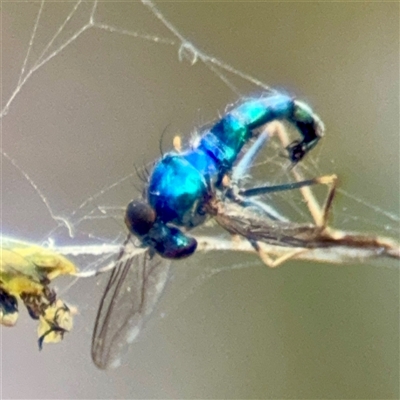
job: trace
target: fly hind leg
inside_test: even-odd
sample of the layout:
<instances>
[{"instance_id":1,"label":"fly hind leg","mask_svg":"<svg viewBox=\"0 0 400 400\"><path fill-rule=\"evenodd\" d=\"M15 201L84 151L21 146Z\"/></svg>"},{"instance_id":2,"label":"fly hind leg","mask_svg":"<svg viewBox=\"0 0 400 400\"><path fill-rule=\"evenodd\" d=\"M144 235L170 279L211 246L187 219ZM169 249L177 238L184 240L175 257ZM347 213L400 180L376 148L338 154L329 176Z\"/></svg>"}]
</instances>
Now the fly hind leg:
<instances>
[{"instance_id":1,"label":"fly hind leg","mask_svg":"<svg viewBox=\"0 0 400 400\"><path fill-rule=\"evenodd\" d=\"M327 229L329 217L336 191L337 183L337 176L333 174L319 177L309 180L305 180L301 173L294 166L291 171L296 181L295 183L290 184L251 189L239 191L239 194L245 197L251 196L255 196L276 191L299 189L305 201L316 226L322 229ZM279 266L290 259L297 258L295 257L309 250L305 248L289 249L287 253L276 258L271 257L263 248L263 244L259 242L252 242L252 245L259 255L262 261L269 267L274 268ZM269 137L277 136L284 148L288 148L290 144L290 140L284 126L279 121L268 124L267 128ZM315 184L323 184L328 186L328 192L322 208L313 193L310 187Z\"/></svg>"},{"instance_id":2,"label":"fly hind leg","mask_svg":"<svg viewBox=\"0 0 400 400\"><path fill-rule=\"evenodd\" d=\"M274 258L268 254L268 252L263 249L263 243L251 241L251 243L255 250L258 254L260 258L264 263L266 265L271 268L276 268L283 264L287 261L295 258L299 255L305 252L309 251L309 249L298 248L293 250L293 249L288 248L288 252L285 254Z\"/></svg>"},{"instance_id":3,"label":"fly hind leg","mask_svg":"<svg viewBox=\"0 0 400 400\"><path fill-rule=\"evenodd\" d=\"M323 206L321 207L311 189L311 185L305 185L299 188L300 191L305 201L316 226L325 228L327 227L329 216L336 191L337 183L337 176L333 174L313 179L314 183L324 184L329 187L327 195ZM284 126L279 122L274 122L269 124L267 128L270 135L278 137L283 147L286 148L290 143L290 139ZM297 182L305 182L303 175L294 166L291 170L291 172Z\"/></svg>"}]
</instances>

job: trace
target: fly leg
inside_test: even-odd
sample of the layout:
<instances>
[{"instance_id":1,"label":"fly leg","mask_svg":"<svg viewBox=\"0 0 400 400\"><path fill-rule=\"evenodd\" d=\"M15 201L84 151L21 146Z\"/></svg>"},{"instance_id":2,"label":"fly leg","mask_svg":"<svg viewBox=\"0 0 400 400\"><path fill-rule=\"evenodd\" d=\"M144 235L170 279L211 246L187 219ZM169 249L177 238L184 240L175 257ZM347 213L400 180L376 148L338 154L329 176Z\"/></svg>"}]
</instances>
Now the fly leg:
<instances>
[{"instance_id":1,"label":"fly leg","mask_svg":"<svg viewBox=\"0 0 400 400\"><path fill-rule=\"evenodd\" d=\"M328 221L337 186L337 176L333 174L307 180L294 168L292 168L292 173L296 180L296 182L286 184L245 189L236 190L233 200L244 206L250 205L256 207L265 213L273 220L284 220L284 217L280 218L272 218L270 213L260 207L261 203L248 198L274 192L299 189L301 192L316 226L322 230L327 228ZM279 122L273 122L267 125L267 133L262 133L257 140L249 150L250 155L242 159L238 165L238 171L235 176L244 176L244 174L253 163L255 158L269 137L277 136L285 149L290 145L290 140L284 126ZM263 248L263 244L258 242L251 242L251 243L264 263L270 267L276 267L288 260L294 258L298 255L308 251L308 249L297 248L281 256L275 259L270 256ZM323 206L321 207L311 190L311 186L316 184L323 184L329 187L328 192Z\"/></svg>"},{"instance_id":2,"label":"fly leg","mask_svg":"<svg viewBox=\"0 0 400 400\"><path fill-rule=\"evenodd\" d=\"M294 258L299 255L309 251L309 249L305 249L299 248L295 250L290 250L285 254L281 256L275 258L271 257L265 249L263 249L263 243L254 241L250 242L258 254L260 258L267 266L271 268L275 268L281 265L287 261Z\"/></svg>"},{"instance_id":3,"label":"fly leg","mask_svg":"<svg viewBox=\"0 0 400 400\"><path fill-rule=\"evenodd\" d=\"M256 158L259 153L267 143L270 136L268 130L263 130L258 136L256 140L241 159L235 166L231 176L231 180L236 184L238 184L252 166Z\"/></svg>"},{"instance_id":4,"label":"fly leg","mask_svg":"<svg viewBox=\"0 0 400 400\"><path fill-rule=\"evenodd\" d=\"M271 219L271 223L275 220L277 220L269 211L260 206L264 203L258 203L249 199L253 196L257 196L268 193L291 190L295 189L310 188L310 186L317 184L325 184L330 186L330 188L321 213L322 213L321 218L322 224L319 226L316 220L315 224L315 228L323 230L327 228L327 221L334 197L337 179L336 175L328 175L312 179L280 185L256 187L249 189L241 189L237 190L235 195L231 196L231 199L241 206L245 207L250 206L255 207L264 213ZM262 242L251 240L249 241L254 248L263 262L269 267L274 268L279 266L288 260L294 258L310 250L306 248L295 248L295 249L288 247L286 254L274 259L268 253L265 249Z\"/></svg>"},{"instance_id":5,"label":"fly leg","mask_svg":"<svg viewBox=\"0 0 400 400\"><path fill-rule=\"evenodd\" d=\"M303 180L285 184L269 186L264 186L247 189L242 189L238 190L238 195L245 198L255 196L264 195L262 194L298 189L302 190L307 189L306 195L309 191L313 197L311 202L302 192L305 199L316 226L322 228L326 228L329 216L336 190L337 182L337 176L333 174L319 177L307 180ZM327 196L324 205L321 209L317 202L318 208L316 211L311 207L315 198L311 191L310 187L316 184L323 184L329 187Z\"/></svg>"},{"instance_id":6,"label":"fly leg","mask_svg":"<svg viewBox=\"0 0 400 400\"><path fill-rule=\"evenodd\" d=\"M302 195L305 201L316 226L323 228L327 227L329 215L335 195L337 184L337 176L333 174L313 179L314 183L321 183L329 186L328 193L323 206L321 207L311 189L310 185L305 185L299 188ZM277 136L281 142L283 147L285 148L290 144L290 140L284 127L280 122L275 122L268 125L268 128L271 136ZM294 167L291 172L297 182L306 182L300 172Z\"/></svg>"},{"instance_id":7,"label":"fly leg","mask_svg":"<svg viewBox=\"0 0 400 400\"><path fill-rule=\"evenodd\" d=\"M265 186L248 189L239 189L237 186L238 182L243 178L251 166L259 153L267 143L269 138L275 135L279 138L282 144L286 149L289 144L289 139L283 125L278 122L273 122L268 124L265 130L258 136L256 140L236 166L233 171L231 181L226 176L222 183L227 189L226 193L230 199L234 201L242 207L253 207L264 214L273 221L277 221L290 222L272 207L264 203L252 198L263 194L296 189L302 190L301 191L317 227L326 228L328 217L334 196L337 178L336 175L324 176L308 180L301 179L300 175L296 176L296 182L286 184L270 186ZM300 248L293 250L289 248L287 253L275 259L270 256L265 250L262 243L251 241L252 245L257 252L264 263L270 267L276 267L304 252L309 250ZM309 187L316 184L325 184L330 186L329 192L322 211L311 190Z\"/></svg>"},{"instance_id":8,"label":"fly leg","mask_svg":"<svg viewBox=\"0 0 400 400\"><path fill-rule=\"evenodd\" d=\"M261 202L255 199L245 198L239 198L238 185L239 187L240 182L246 175L254 163L255 159L268 142L270 134L266 128L258 136L258 137L234 168L230 179L226 174L222 181L222 186L227 189L227 194L231 199L244 207L255 207L272 220L279 221L288 221L285 217L278 212L275 208L267 204Z\"/></svg>"},{"instance_id":9,"label":"fly leg","mask_svg":"<svg viewBox=\"0 0 400 400\"><path fill-rule=\"evenodd\" d=\"M255 189L250 189L246 191L240 191L236 193L247 198L253 196L280 191L284 191L294 189L300 189L300 190L317 227L326 227L330 209L335 194L337 178L336 175L325 176L309 180L305 180L300 173L295 168L293 164L292 172L297 182L291 184L265 187L264 193L261 188L260 193L255 193ZM282 123L278 121L275 121L267 124L265 129L260 133L255 141L235 167L232 173L231 179L233 186L230 181L228 185L232 188L231 193L235 192L234 188L240 181L251 167L260 151L262 150L272 136L277 136L284 148L288 148L291 143L287 133ZM254 206L264 212L270 218L274 220L287 221L287 219L271 206L267 206L255 200L246 199L246 202L239 200L243 206ZM324 184L329 186L329 191L324 205L322 209L309 187L315 184Z\"/></svg>"},{"instance_id":10,"label":"fly leg","mask_svg":"<svg viewBox=\"0 0 400 400\"><path fill-rule=\"evenodd\" d=\"M337 181L336 175L328 175L308 180L306 180L280 185L259 187L239 190L238 194L242 198L261 195L267 193L297 189L308 189L315 201L315 198L310 189L310 186L317 184L324 184L329 186L329 190L322 210L318 208L318 213L316 214L319 218L318 220L314 218L316 227L322 230L327 229L327 224L335 193ZM266 265L272 268L279 266L288 260L294 258L300 254L309 251L309 249L298 249L292 250L288 249L288 253L275 259L271 258L263 248L262 243L256 242L251 242L254 248L257 252L259 256ZM310 207L310 203L306 197L305 198L311 213L313 215L312 209Z\"/></svg>"}]
</instances>

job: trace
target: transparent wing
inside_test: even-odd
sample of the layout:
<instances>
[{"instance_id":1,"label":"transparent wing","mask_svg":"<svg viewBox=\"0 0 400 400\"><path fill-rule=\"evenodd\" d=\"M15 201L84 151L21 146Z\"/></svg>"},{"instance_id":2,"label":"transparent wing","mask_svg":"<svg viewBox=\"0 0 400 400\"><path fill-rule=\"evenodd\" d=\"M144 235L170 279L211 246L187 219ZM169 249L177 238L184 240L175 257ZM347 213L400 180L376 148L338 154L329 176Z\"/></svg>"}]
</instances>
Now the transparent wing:
<instances>
[{"instance_id":1,"label":"transparent wing","mask_svg":"<svg viewBox=\"0 0 400 400\"><path fill-rule=\"evenodd\" d=\"M257 207L244 207L236 203L226 200L227 201L217 203L212 211L212 213L219 224L230 233L240 235L252 241L281 246L290 247L304 247L308 248L325 247L329 244L322 241L320 235L321 229L314 225L310 224L301 224L285 221L273 220L261 209Z\"/></svg>"},{"instance_id":2,"label":"transparent wing","mask_svg":"<svg viewBox=\"0 0 400 400\"><path fill-rule=\"evenodd\" d=\"M329 227L320 226L313 224L302 224L285 221L273 220L259 208L246 207L227 200L210 204L209 211L220 225L230 233L237 234L246 238L253 244L263 243L283 247L294 247L300 249L326 249L330 251L332 258L324 258L324 261L330 260L341 263L347 260L356 258L360 260L373 257L386 257L399 259L400 255L398 242L388 238L354 232L339 231Z\"/></svg>"},{"instance_id":3,"label":"transparent wing","mask_svg":"<svg viewBox=\"0 0 400 400\"><path fill-rule=\"evenodd\" d=\"M165 287L169 273L170 261L162 258L156 254L152 255L147 250L129 257L129 240L127 240L124 250L120 253L106 287L99 306L92 338L92 358L95 364L101 369L114 368L118 367L124 348L135 340L141 330L146 317L152 312Z\"/></svg>"}]
</instances>

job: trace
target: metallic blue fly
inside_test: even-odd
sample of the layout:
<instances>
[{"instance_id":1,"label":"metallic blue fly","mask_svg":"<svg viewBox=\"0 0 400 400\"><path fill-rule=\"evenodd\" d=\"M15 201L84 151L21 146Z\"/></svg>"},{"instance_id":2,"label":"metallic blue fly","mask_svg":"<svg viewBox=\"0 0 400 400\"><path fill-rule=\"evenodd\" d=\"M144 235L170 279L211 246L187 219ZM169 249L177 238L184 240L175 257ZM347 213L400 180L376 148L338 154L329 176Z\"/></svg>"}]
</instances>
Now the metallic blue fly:
<instances>
[{"instance_id":1,"label":"metallic blue fly","mask_svg":"<svg viewBox=\"0 0 400 400\"><path fill-rule=\"evenodd\" d=\"M129 246L133 246L131 234L124 245L124 249L119 256L101 301L94 329L92 344L92 358L99 368L118 367L122 347L126 342L132 343L140 332L144 319L151 313L167 282L170 260L187 257L195 252L197 244L196 239L186 233L217 213L212 205L218 194L225 193L228 199L244 208L246 204L224 187L223 178L232 174L238 164L244 146L259 135L264 125L276 120L284 121L294 126L302 137L286 147L288 157L293 164L299 162L318 142L324 132L323 123L306 104L281 94L246 100L235 106L213 125L202 132L200 139L187 150L180 152L169 152L156 162L150 175L148 185L142 199L132 201L127 207L125 221L130 232L147 251L134 257L126 257ZM243 158L250 154L245 163L250 164L266 140L257 140ZM281 186L275 190L285 190L315 183L313 180ZM261 194L263 189L258 189L253 193L248 191L243 195L248 197ZM226 223L220 224L230 230ZM264 187L264 192L272 190Z\"/></svg>"},{"instance_id":2,"label":"metallic blue fly","mask_svg":"<svg viewBox=\"0 0 400 400\"><path fill-rule=\"evenodd\" d=\"M191 255L196 249L195 239L183 233L178 227L190 229L203 223L207 217L206 205L214 196L215 191L221 189L222 180L225 175L230 173L243 147L254 135L259 128L274 120L286 120L297 128L302 137L302 141L295 141L287 148L290 160L295 163L301 160L307 152L315 146L323 133L323 124L308 106L283 94L246 101L234 108L202 135L197 145L186 151L180 153L170 152L156 163L150 177L146 199L134 200L128 205L125 222L130 232L138 238L144 246L148 246L165 258L177 259Z\"/></svg>"}]
</instances>

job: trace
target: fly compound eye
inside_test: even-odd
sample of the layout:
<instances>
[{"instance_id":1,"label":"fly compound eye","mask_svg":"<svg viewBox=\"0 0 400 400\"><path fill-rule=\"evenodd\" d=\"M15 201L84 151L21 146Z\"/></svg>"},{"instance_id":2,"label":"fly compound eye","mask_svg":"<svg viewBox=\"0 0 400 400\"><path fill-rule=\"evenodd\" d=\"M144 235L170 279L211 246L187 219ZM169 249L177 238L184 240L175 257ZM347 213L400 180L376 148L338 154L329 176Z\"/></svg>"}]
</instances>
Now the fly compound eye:
<instances>
[{"instance_id":1,"label":"fly compound eye","mask_svg":"<svg viewBox=\"0 0 400 400\"><path fill-rule=\"evenodd\" d=\"M137 236L143 236L147 234L153 226L156 219L156 213L148 203L142 200L133 200L128 204L125 215L125 223L128 228L130 232Z\"/></svg>"}]
</instances>

